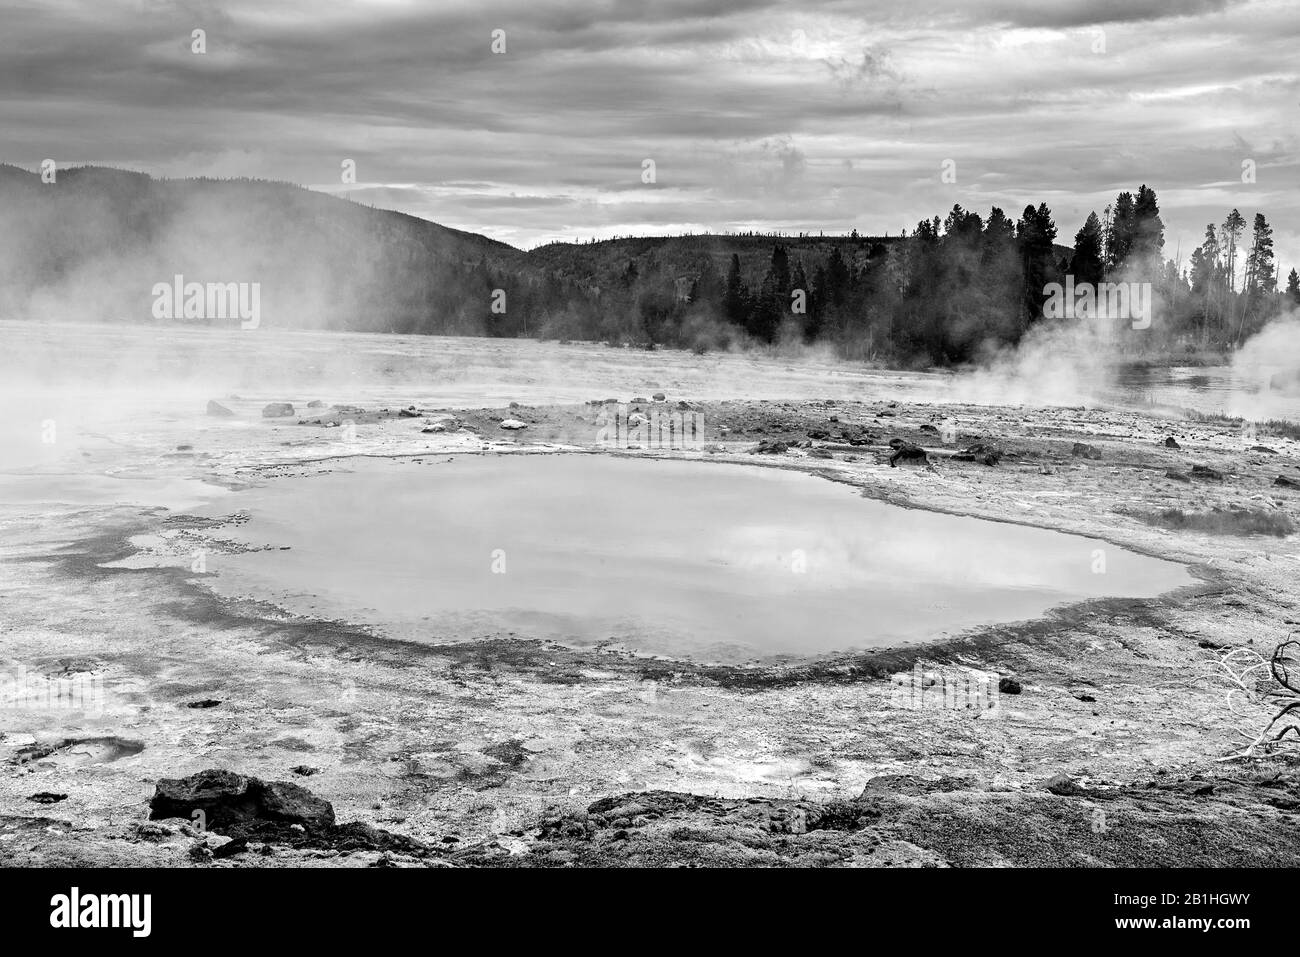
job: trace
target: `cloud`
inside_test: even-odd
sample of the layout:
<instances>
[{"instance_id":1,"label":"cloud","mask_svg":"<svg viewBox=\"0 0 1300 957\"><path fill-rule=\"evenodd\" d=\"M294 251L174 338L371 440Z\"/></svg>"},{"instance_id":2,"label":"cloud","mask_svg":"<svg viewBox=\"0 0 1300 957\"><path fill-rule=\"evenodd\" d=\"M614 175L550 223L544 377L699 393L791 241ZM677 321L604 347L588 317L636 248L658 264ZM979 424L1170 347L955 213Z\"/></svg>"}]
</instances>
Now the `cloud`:
<instances>
[{"instance_id":1,"label":"cloud","mask_svg":"<svg viewBox=\"0 0 1300 957\"><path fill-rule=\"evenodd\" d=\"M1171 254L1181 239L1185 254L1228 208L1267 212L1285 270L1300 261L1296 49L1300 25L1286 0L941 0L811 0L795 8L769 0L604 0L539 4L520 0L311 0L200 2L157 0L63 0L41 4L0 0L0 85L7 160L32 168L46 157L130 166L160 175L242 175L299 182L341 194L340 163L356 161L354 197L521 244L639 231L771 227L895 233L958 203L979 210L1047 200L1065 237L1120 191L1147 181L1160 192ZM651 187L639 180L643 159L655 159L659 180ZM208 54L190 53L195 28L206 30ZM1256 161L1257 182L1240 183L1241 161ZM505 30L506 53L492 53L492 31ZM956 163L957 183L940 180L944 160Z\"/></svg>"}]
</instances>

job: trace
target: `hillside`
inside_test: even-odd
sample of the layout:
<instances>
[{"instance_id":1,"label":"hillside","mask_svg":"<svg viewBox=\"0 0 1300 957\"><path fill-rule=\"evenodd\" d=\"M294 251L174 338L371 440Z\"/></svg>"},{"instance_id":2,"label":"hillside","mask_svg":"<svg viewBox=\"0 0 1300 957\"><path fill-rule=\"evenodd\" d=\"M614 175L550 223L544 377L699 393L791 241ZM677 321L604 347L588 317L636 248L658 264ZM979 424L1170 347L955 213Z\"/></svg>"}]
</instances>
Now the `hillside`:
<instances>
[{"instance_id":1,"label":"hillside","mask_svg":"<svg viewBox=\"0 0 1300 957\"><path fill-rule=\"evenodd\" d=\"M263 320L270 325L391 331L482 334L486 328L490 287L484 288L483 269L498 269L526 279L531 273L523 253L505 244L399 213L371 208L288 184L245 180L159 180L140 173L91 167L59 170L55 184L43 184L38 174L0 165L0 314L11 317L150 320L154 285L182 274L186 281L260 283Z\"/></svg>"}]
</instances>

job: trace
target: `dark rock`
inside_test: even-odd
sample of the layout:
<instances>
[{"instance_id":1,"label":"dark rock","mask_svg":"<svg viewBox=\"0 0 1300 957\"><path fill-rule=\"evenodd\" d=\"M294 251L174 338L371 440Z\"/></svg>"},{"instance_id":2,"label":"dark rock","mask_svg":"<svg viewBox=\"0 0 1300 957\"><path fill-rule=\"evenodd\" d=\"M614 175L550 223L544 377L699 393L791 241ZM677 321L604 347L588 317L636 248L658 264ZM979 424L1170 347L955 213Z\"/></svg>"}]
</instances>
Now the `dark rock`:
<instances>
[{"instance_id":1,"label":"dark rock","mask_svg":"<svg viewBox=\"0 0 1300 957\"><path fill-rule=\"evenodd\" d=\"M1075 457L1082 457L1099 461L1102 457L1102 451L1096 447L1086 443L1079 442L1075 442L1072 447L1071 454Z\"/></svg>"},{"instance_id":2,"label":"dark rock","mask_svg":"<svg viewBox=\"0 0 1300 957\"><path fill-rule=\"evenodd\" d=\"M939 432L936 427L932 425L927 423L928 424L923 424L919 427L919 431L924 432L936 434Z\"/></svg>"},{"instance_id":3,"label":"dark rock","mask_svg":"<svg viewBox=\"0 0 1300 957\"><path fill-rule=\"evenodd\" d=\"M751 454L782 454L789 450L789 443L778 441L761 440Z\"/></svg>"},{"instance_id":4,"label":"dark rock","mask_svg":"<svg viewBox=\"0 0 1300 957\"><path fill-rule=\"evenodd\" d=\"M834 457L830 451L822 448L814 448L808 453L810 457L821 459L833 459Z\"/></svg>"},{"instance_id":5,"label":"dark rock","mask_svg":"<svg viewBox=\"0 0 1300 957\"><path fill-rule=\"evenodd\" d=\"M652 395L653 401L662 402L666 400L665 394L661 392L657 392Z\"/></svg>"},{"instance_id":6,"label":"dark rock","mask_svg":"<svg viewBox=\"0 0 1300 957\"><path fill-rule=\"evenodd\" d=\"M1058 774L1045 781L1043 785L1044 789L1054 794L1062 796L1078 796L1090 793L1066 774Z\"/></svg>"},{"instance_id":7,"label":"dark rock","mask_svg":"<svg viewBox=\"0 0 1300 957\"><path fill-rule=\"evenodd\" d=\"M311 776L319 773L320 769L311 766L303 765L299 765L290 769L292 773L302 776Z\"/></svg>"},{"instance_id":8,"label":"dark rock","mask_svg":"<svg viewBox=\"0 0 1300 957\"><path fill-rule=\"evenodd\" d=\"M890 441L889 445L895 451L889 458L890 468L897 467L898 461L913 462L920 464L928 464L927 454L923 448L901 439L895 438Z\"/></svg>"},{"instance_id":9,"label":"dark rock","mask_svg":"<svg viewBox=\"0 0 1300 957\"><path fill-rule=\"evenodd\" d=\"M1165 477L1172 480L1185 483L1191 483L1191 478L1187 474L1173 469L1168 469L1165 474Z\"/></svg>"},{"instance_id":10,"label":"dark rock","mask_svg":"<svg viewBox=\"0 0 1300 957\"><path fill-rule=\"evenodd\" d=\"M1083 692L1072 692L1072 696L1082 702L1089 703L1093 703L1097 700L1095 697Z\"/></svg>"},{"instance_id":11,"label":"dark rock","mask_svg":"<svg viewBox=\"0 0 1300 957\"><path fill-rule=\"evenodd\" d=\"M68 795L50 792L39 792L28 797L28 800L40 804L52 804L60 802L67 799Z\"/></svg>"},{"instance_id":12,"label":"dark rock","mask_svg":"<svg viewBox=\"0 0 1300 957\"><path fill-rule=\"evenodd\" d=\"M966 461L991 466L997 465L1004 453L998 446L980 443L968 447L962 452L953 455L952 458L957 461Z\"/></svg>"},{"instance_id":13,"label":"dark rock","mask_svg":"<svg viewBox=\"0 0 1300 957\"><path fill-rule=\"evenodd\" d=\"M300 786L289 782L268 782L220 769L209 769L182 779L160 779L150 803L150 820L177 817L190 819L196 810L205 812L207 828L214 830L268 821L280 824L301 824L305 826L332 826L335 820L332 806Z\"/></svg>"},{"instance_id":14,"label":"dark rock","mask_svg":"<svg viewBox=\"0 0 1300 957\"><path fill-rule=\"evenodd\" d=\"M1300 489L1300 481L1279 474L1274 481L1273 485L1287 488Z\"/></svg>"},{"instance_id":15,"label":"dark rock","mask_svg":"<svg viewBox=\"0 0 1300 957\"><path fill-rule=\"evenodd\" d=\"M231 840L222 845L212 849L212 858L219 859L234 856L234 855L247 852L248 848L248 842L246 838L240 837Z\"/></svg>"},{"instance_id":16,"label":"dark rock","mask_svg":"<svg viewBox=\"0 0 1300 957\"><path fill-rule=\"evenodd\" d=\"M293 405L286 402L273 402L265 406L262 411L262 416L266 418L284 417L293 416L295 412Z\"/></svg>"},{"instance_id":17,"label":"dark rock","mask_svg":"<svg viewBox=\"0 0 1300 957\"><path fill-rule=\"evenodd\" d=\"M1168 436L1164 441L1164 446L1171 449L1180 449L1181 447L1177 441L1172 436Z\"/></svg>"},{"instance_id":18,"label":"dark rock","mask_svg":"<svg viewBox=\"0 0 1300 957\"><path fill-rule=\"evenodd\" d=\"M831 436L826 430L815 430L807 431L807 436L811 439L822 441L826 440Z\"/></svg>"},{"instance_id":19,"label":"dark rock","mask_svg":"<svg viewBox=\"0 0 1300 957\"><path fill-rule=\"evenodd\" d=\"M1225 475L1212 467L1201 465L1193 465L1190 473L1191 477L1217 481L1222 481Z\"/></svg>"},{"instance_id":20,"label":"dark rock","mask_svg":"<svg viewBox=\"0 0 1300 957\"><path fill-rule=\"evenodd\" d=\"M207 404L206 410L206 414L211 416L226 417L230 417L236 414L226 407L215 401L210 400Z\"/></svg>"},{"instance_id":21,"label":"dark rock","mask_svg":"<svg viewBox=\"0 0 1300 957\"><path fill-rule=\"evenodd\" d=\"M1022 686L1020 682L1012 678L1006 677L1002 677L999 681L999 692L1004 694L1019 695L1022 691Z\"/></svg>"},{"instance_id":22,"label":"dark rock","mask_svg":"<svg viewBox=\"0 0 1300 957\"><path fill-rule=\"evenodd\" d=\"M1266 446L1261 445L1251 446L1250 451L1274 455L1278 454L1276 450Z\"/></svg>"},{"instance_id":23,"label":"dark rock","mask_svg":"<svg viewBox=\"0 0 1300 957\"><path fill-rule=\"evenodd\" d=\"M415 418L420 416L421 414L413 408L399 410L398 416L402 418Z\"/></svg>"},{"instance_id":24,"label":"dark rock","mask_svg":"<svg viewBox=\"0 0 1300 957\"><path fill-rule=\"evenodd\" d=\"M193 449L193 446L189 444L183 444L176 446L176 451L189 451Z\"/></svg>"},{"instance_id":25,"label":"dark rock","mask_svg":"<svg viewBox=\"0 0 1300 957\"><path fill-rule=\"evenodd\" d=\"M202 709L211 708L220 705L221 701L217 699L204 699L185 703L185 707L193 709Z\"/></svg>"}]
</instances>

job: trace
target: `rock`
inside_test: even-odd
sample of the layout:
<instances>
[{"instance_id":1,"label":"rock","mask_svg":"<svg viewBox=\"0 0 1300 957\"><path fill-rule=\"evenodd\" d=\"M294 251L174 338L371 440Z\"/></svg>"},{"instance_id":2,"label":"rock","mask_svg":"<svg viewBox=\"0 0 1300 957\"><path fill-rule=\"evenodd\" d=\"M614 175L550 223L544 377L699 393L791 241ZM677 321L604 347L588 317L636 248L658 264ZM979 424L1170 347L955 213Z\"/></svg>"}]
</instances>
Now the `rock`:
<instances>
[{"instance_id":1,"label":"rock","mask_svg":"<svg viewBox=\"0 0 1300 957\"><path fill-rule=\"evenodd\" d=\"M265 406L262 411L262 417L267 418L284 417L293 416L295 412L293 405L286 402L273 402Z\"/></svg>"},{"instance_id":2,"label":"rock","mask_svg":"<svg viewBox=\"0 0 1300 957\"><path fill-rule=\"evenodd\" d=\"M1082 787L1070 777L1064 774L1057 774L1043 783L1043 788L1051 793L1063 796L1080 796L1088 793L1087 789Z\"/></svg>"},{"instance_id":3,"label":"rock","mask_svg":"<svg viewBox=\"0 0 1300 957\"><path fill-rule=\"evenodd\" d=\"M647 398L643 397L635 397L631 399L631 404L644 403L648 403L651 401Z\"/></svg>"},{"instance_id":4,"label":"rock","mask_svg":"<svg viewBox=\"0 0 1300 957\"><path fill-rule=\"evenodd\" d=\"M226 407L215 401L209 399L206 409L206 414L211 416L226 417L230 417L236 414Z\"/></svg>"},{"instance_id":5,"label":"rock","mask_svg":"<svg viewBox=\"0 0 1300 957\"><path fill-rule=\"evenodd\" d=\"M1102 458L1101 450L1089 444L1080 442L1075 442L1072 447L1071 454L1075 457L1082 457L1090 459L1099 460Z\"/></svg>"},{"instance_id":6,"label":"rock","mask_svg":"<svg viewBox=\"0 0 1300 957\"><path fill-rule=\"evenodd\" d=\"M247 852L248 848L248 842L246 838L238 837L227 841L219 846L211 848L213 858L218 859L226 858L238 854Z\"/></svg>"},{"instance_id":7,"label":"rock","mask_svg":"<svg viewBox=\"0 0 1300 957\"><path fill-rule=\"evenodd\" d=\"M1278 454L1276 450L1270 447L1261 445L1256 445L1251 447L1249 451L1274 455Z\"/></svg>"},{"instance_id":8,"label":"rock","mask_svg":"<svg viewBox=\"0 0 1300 957\"><path fill-rule=\"evenodd\" d=\"M895 450L889 458L889 464L891 468L896 467L899 461L912 462L919 464L928 464L927 454L923 448L901 439L894 438L890 442L890 447Z\"/></svg>"},{"instance_id":9,"label":"rock","mask_svg":"<svg viewBox=\"0 0 1300 957\"><path fill-rule=\"evenodd\" d=\"M810 457L822 459L833 459L834 457L832 453L828 450L820 448L813 449L808 453Z\"/></svg>"},{"instance_id":10,"label":"rock","mask_svg":"<svg viewBox=\"0 0 1300 957\"><path fill-rule=\"evenodd\" d=\"M658 402L662 402L666 400L666 395L662 392L657 392L652 395L652 400Z\"/></svg>"},{"instance_id":11,"label":"rock","mask_svg":"<svg viewBox=\"0 0 1300 957\"><path fill-rule=\"evenodd\" d=\"M409 408L399 410L398 416L402 418L413 418L420 417L421 414L413 407Z\"/></svg>"},{"instance_id":12,"label":"rock","mask_svg":"<svg viewBox=\"0 0 1300 957\"><path fill-rule=\"evenodd\" d=\"M440 433L444 433L447 431L447 427L442 423L436 423L421 429L421 434Z\"/></svg>"},{"instance_id":13,"label":"rock","mask_svg":"<svg viewBox=\"0 0 1300 957\"><path fill-rule=\"evenodd\" d=\"M1181 447L1177 441L1172 436L1168 436L1164 441L1164 446L1171 449L1180 449Z\"/></svg>"},{"instance_id":14,"label":"rock","mask_svg":"<svg viewBox=\"0 0 1300 957\"><path fill-rule=\"evenodd\" d=\"M192 709L205 709L214 707L220 705L221 701L217 699L204 699L185 703L185 707Z\"/></svg>"},{"instance_id":15,"label":"rock","mask_svg":"<svg viewBox=\"0 0 1300 957\"><path fill-rule=\"evenodd\" d=\"M52 804L60 802L67 799L68 795L50 792L39 792L28 797L28 800L40 804Z\"/></svg>"},{"instance_id":16,"label":"rock","mask_svg":"<svg viewBox=\"0 0 1300 957\"><path fill-rule=\"evenodd\" d=\"M1187 474L1173 469L1168 469L1165 474L1165 477L1172 480L1185 483L1191 483L1191 478Z\"/></svg>"},{"instance_id":17,"label":"rock","mask_svg":"<svg viewBox=\"0 0 1300 957\"><path fill-rule=\"evenodd\" d=\"M786 442L777 441L761 440L751 454L781 454L788 451L789 446Z\"/></svg>"},{"instance_id":18,"label":"rock","mask_svg":"<svg viewBox=\"0 0 1300 957\"><path fill-rule=\"evenodd\" d=\"M499 427L508 430L520 430L528 427L527 423L514 419L506 419L500 422Z\"/></svg>"},{"instance_id":19,"label":"rock","mask_svg":"<svg viewBox=\"0 0 1300 957\"><path fill-rule=\"evenodd\" d=\"M319 773L320 769L311 766L303 765L299 765L290 769L292 773L304 776L311 776Z\"/></svg>"},{"instance_id":20,"label":"rock","mask_svg":"<svg viewBox=\"0 0 1300 957\"><path fill-rule=\"evenodd\" d=\"M999 678L999 692L1004 694L1019 695L1022 691L1022 686L1020 682L1012 678L1006 677Z\"/></svg>"},{"instance_id":21,"label":"rock","mask_svg":"<svg viewBox=\"0 0 1300 957\"><path fill-rule=\"evenodd\" d=\"M320 408L324 407L325 403L320 400L313 400L307 403L307 408Z\"/></svg>"},{"instance_id":22,"label":"rock","mask_svg":"<svg viewBox=\"0 0 1300 957\"><path fill-rule=\"evenodd\" d=\"M193 449L193 445L189 444L183 444L175 446L177 451L189 451Z\"/></svg>"},{"instance_id":23,"label":"rock","mask_svg":"<svg viewBox=\"0 0 1300 957\"><path fill-rule=\"evenodd\" d=\"M1087 693L1075 691L1071 693L1073 697L1082 702L1089 703L1093 703L1097 700L1095 697Z\"/></svg>"},{"instance_id":24,"label":"rock","mask_svg":"<svg viewBox=\"0 0 1300 957\"><path fill-rule=\"evenodd\" d=\"M1198 478L1217 481L1222 481L1225 475L1212 467L1201 465L1193 465L1190 474L1192 478Z\"/></svg>"},{"instance_id":25,"label":"rock","mask_svg":"<svg viewBox=\"0 0 1300 957\"><path fill-rule=\"evenodd\" d=\"M957 461L967 461L990 466L996 466L1004 453L998 446L979 443L969 447L962 452L953 455L952 458Z\"/></svg>"},{"instance_id":26,"label":"rock","mask_svg":"<svg viewBox=\"0 0 1300 957\"><path fill-rule=\"evenodd\" d=\"M927 423L919 426L919 431L936 434L938 433L937 427Z\"/></svg>"},{"instance_id":27,"label":"rock","mask_svg":"<svg viewBox=\"0 0 1300 957\"><path fill-rule=\"evenodd\" d=\"M178 817L190 820L195 810L204 812L206 828L214 830L269 821L287 825L332 826L335 820L332 805L298 785L287 782L266 781L221 769L209 769L184 778L159 780L150 803L150 820Z\"/></svg>"},{"instance_id":28,"label":"rock","mask_svg":"<svg viewBox=\"0 0 1300 957\"><path fill-rule=\"evenodd\" d=\"M1300 489L1300 481L1279 474L1274 481L1273 485L1287 488Z\"/></svg>"},{"instance_id":29,"label":"rock","mask_svg":"<svg viewBox=\"0 0 1300 957\"><path fill-rule=\"evenodd\" d=\"M823 430L811 430L806 433L810 439L822 441L827 440L830 436L828 432Z\"/></svg>"}]
</instances>

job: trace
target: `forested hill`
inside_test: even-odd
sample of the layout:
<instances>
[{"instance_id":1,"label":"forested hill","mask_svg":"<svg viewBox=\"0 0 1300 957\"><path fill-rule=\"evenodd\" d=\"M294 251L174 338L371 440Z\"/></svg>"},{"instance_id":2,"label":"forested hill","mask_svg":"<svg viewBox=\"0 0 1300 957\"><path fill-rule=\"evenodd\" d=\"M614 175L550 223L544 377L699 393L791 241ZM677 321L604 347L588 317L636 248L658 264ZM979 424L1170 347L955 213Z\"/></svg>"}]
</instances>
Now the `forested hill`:
<instances>
[{"instance_id":1,"label":"forested hill","mask_svg":"<svg viewBox=\"0 0 1300 957\"><path fill-rule=\"evenodd\" d=\"M624 238L582 243L554 243L526 252L486 237L281 183L247 180L155 179L140 173L91 167L59 170L53 183L13 166L0 166L0 317L155 321L153 288L180 275L189 283L260 283L263 325L408 333L548 337L712 349L737 344L794 340L829 343L844 357L945 365L977 359L987 349L1015 342L1044 315L1044 286L1072 274L1079 282L1151 281L1162 312L1142 346L1182 349L1231 345L1300 298L1294 271L1283 294L1272 254L1271 228L1259 213L1252 224L1234 209L1221 227L1208 226L1206 243L1178 267L1163 258L1163 225L1154 189L1122 194L1064 245L1046 204L982 215L958 206L901 236L728 234Z\"/></svg>"}]
</instances>

